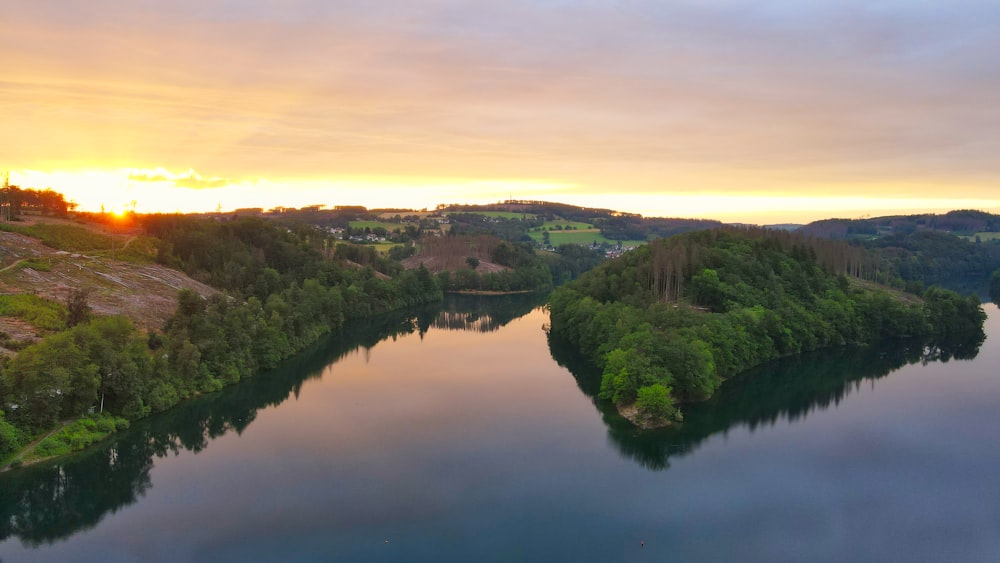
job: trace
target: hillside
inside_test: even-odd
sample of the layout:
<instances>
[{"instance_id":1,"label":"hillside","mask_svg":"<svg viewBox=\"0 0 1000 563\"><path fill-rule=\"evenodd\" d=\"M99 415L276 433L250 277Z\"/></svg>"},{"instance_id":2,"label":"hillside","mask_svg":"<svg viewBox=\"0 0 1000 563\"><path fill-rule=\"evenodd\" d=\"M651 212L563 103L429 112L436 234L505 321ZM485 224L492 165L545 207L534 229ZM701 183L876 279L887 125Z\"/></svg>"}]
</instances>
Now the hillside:
<instances>
[{"instance_id":1,"label":"hillside","mask_svg":"<svg viewBox=\"0 0 1000 563\"><path fill-rule=\"evenodd\" d=\"M853 219L826 219L813 222L798 229L799 234L839 240L848 239L870 239L896 235L905 235L920 231L935 231L970 237L979 236L983 241L991 237L986 234L1000 232L1000 216L976 210L957 210L942 214L924 214Z\"/></svg>"},{"instance_id":2,"label":"hillside","mask_svg":"<svg viewBox=\"0 0 1000 563\"><path fill-rule=\"evenodd\" d=\"M187 288L205 297L218 292L178 271L157 264L127 262L110 258L105 251L74 252L52 248L36 238L13 232L0 231L0 294L32 294L64 304L72 289L89 290L88 303L97 315L126 315L142 330L159 330L176 309L178 290ZM20 319L0 316L0 329L15 340L33 340L45 332ZM21 229L40 224L69 226L81 233L96 233L107 239L110 250L110 238L97 228L46 218L33 218L15 225ZM132 238L123 235L119 255Z\"/></svg>"}]
</instances>

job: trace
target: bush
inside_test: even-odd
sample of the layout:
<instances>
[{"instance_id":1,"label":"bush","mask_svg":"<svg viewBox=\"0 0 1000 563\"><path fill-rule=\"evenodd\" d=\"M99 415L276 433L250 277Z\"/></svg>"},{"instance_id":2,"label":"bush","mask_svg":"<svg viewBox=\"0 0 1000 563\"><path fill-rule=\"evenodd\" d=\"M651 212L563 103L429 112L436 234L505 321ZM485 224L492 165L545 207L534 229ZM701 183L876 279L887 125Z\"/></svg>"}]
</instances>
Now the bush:
<instances>
[{"instance_id":1,"label":"bush","mask_svg":"<svg viewBox=\"0 0 1000 563\"><path fill-rule=\"evenodd\" d=\"M0 415L0 461L21 448L21 434L16 427L5 421L1 412Z\"/></svg>"},{"instance_id":2,"label":"bush","mask_svg":"<svg viewBox=\"0 0 1000 563\"><path fill-rule=\"evenodd\" d=\"M129 424L126 419L106 414L90 414L67 425L43 440L36 446L33 457L46 457L57 456L80 450L102 440L114 432L128 428Z\"/></svg>"},{"instance_id":3,"label":"bush","mask_svg":"<svg viewBox=\"0 0 1000 563\"><path fill-rule=\"evenodd\" d=\"M635 405L641 417L648 422L660 424L681 419L678 411L674 405L670 388L660 384L655 384L639 389Z\"/></svg>"},{"instance_id":4,"label":"bush","mask_svg":"<svg viewBox=\"0 0 1000 563\"><path fill-rule=\"evenodd\" d=\"M0 296L0 316L6 316L18 318L25 321L38 328L48 330L57 331L65 328L65 309L63 305L54 301L48 300L32 294L5 294Z\"/></svg>"}]
</instances>

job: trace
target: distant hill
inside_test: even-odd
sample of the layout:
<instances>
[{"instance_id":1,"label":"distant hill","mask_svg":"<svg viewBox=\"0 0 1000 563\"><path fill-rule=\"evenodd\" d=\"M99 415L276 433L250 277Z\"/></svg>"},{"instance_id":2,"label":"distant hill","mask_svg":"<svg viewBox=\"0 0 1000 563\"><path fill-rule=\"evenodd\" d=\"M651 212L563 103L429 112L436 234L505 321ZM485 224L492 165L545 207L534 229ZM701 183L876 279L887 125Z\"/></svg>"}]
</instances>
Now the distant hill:
<instances>
[{"instance_id":1,"label":"distant hill","mask_svg":"<svg viewBox=\"0 0 1000 563\"><path fill-rule=\"evenodd\" d=\"M874 254L882 265L885 279L898 277L910 291L919 291L924 287L938 285L964 294L973 293L986 298L988 278L1000 265L1000 215L971 210L959 210L943 214L927 214L859 219L830 219L813 222L796 231L802 235L834 240L845 240L864 246Z\"/></svg>"},{"instance_id":2,"label":"distant hill","mask_svg":"<svg viewBox=\"0 0 1000 563\"><path fill-rule=\"evenodd\" d=\"M668 218L658 217L646 218L641 215L605 209L581 207L551 202L510 200L502 203L483 205L455 205L439 207L439 213L458 214L493 214L494 223L516 222L526 230L523 240L539 241L544 230L551 231L552 223L571 223L577 235L571 242L595 242L609 244L619 241L638 243L657 238L664 238L686 232L717 228L723 225L720 221L707 219ZM504 224L506 232L490 232L509 240L515 240L510 233L517 231ZM496 217L495 214L509 214L509 217ZM564 233L563 229L558 229L560 239Z\"/></svg>"},{"instance_id":3,"label":"distant hill","mask_svg":"<svg viewBox=\"0 0 1000 563\"><path fill-rule=\"evenodd\" d=\"M991 233L1000 232L1000 215L973 210L957 210L942 214L926 214L856 219L826 219L807 224L799 229L800 234L838 240L857 238L868 239L894 235L904 235L919 231L938 231L951 233L962 236L974 236L979 233Z\"/></svg>"}]
</instances>

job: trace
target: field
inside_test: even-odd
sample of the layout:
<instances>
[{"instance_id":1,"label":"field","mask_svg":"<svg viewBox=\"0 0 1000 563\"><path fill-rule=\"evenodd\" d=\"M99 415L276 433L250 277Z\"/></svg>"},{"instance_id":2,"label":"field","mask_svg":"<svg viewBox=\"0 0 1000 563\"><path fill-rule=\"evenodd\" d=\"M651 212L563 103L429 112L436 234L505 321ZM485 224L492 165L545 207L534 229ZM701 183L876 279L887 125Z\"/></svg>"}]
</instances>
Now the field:
<instances>
[{"instance_id":1,"label":"field","mask_svg":"<svg viewBox=\"0 0 1000 563\"><path fill-rule=\"evenodd\" d=\"M618 241L605 238L598 229L578 229L580 230L562 231L549 231L550 243L553 247L562 244L589 244L598 243L617 244ZM532 239L540 243L543 241L543 234L540 230L529 233ZM646 243L646 241L622 241L624 246L638 246Z\"/></svg>"},{"instance_id":2,"label":"field","mask_svg":"<svg viewBox=\"0 0 1000 563\"><path fill-rule=\"evenodd\" d=\"M974 242L977 237L981 240L979 241L985 242L1000 239L1000 232L979 232L974 235L970 236L965 236L961 237Z\"/></svg>"},{"instance_id":3,"label":"field","mask_svg":"<svg viewBox=\"0 0 1000 563\"><path fill-rule=\"evenodd\" d=\"M536 215L528 213L507 212L491 211L452 211L448 214L465 214L465 213L490 217L510 219L535 218Z\"/></svg>"},{"instance_id":4,"label":"field","mask_svg":"<svg viewBox=\"0 0 1000 563\"><path fill-rule=\"evenodd\" d=\"M561 227L561 230L570 229L581 230L590 229L594 229L593 224L572 221L560 220L549 220L544 222L542 226L534 229L531 231L552 230L556 227Z\"/></svg>"},{"instance_id":5,"label":"field","mask_svg":"<svg viewBox=\"0 0 1000 563\"><path fill-rule=\"evenodd\" d=\"M385 255L392 247L399 246L404 246L400 243L384 242L385 243L377 243L370 245L365 246L373 246L379 254Z\"/></svg>"}]
</instances>

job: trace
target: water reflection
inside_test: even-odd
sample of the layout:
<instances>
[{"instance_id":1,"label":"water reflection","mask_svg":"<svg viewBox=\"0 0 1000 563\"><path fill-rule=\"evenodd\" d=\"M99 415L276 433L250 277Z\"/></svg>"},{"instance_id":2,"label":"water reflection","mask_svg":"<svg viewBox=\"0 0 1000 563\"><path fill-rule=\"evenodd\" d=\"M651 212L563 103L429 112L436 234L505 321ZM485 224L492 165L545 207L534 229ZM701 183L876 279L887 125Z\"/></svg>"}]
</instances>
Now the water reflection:
<instances>
[{"instance_id":1,"label":"water reflection","mask_svg":"<svg viewBox=\"0 0 1000 563\"><path fill-rule=\"evenodd\" d=\"M485 333L496 331L515 319L523 316L541 304L539 296L534 294L516 294L499 296L457 295L451 296L434 321L433 327L444 330L458 330Z\"/></svg>"},{"instance_id":2,"label":"water reflection","mask_svg":"<svg viewBox=\"0 0 1000 563\"><path fill-rule=\"evenodd\" d=\"M69 457L0 474L0 541L17 536L25 545L36 546L57 541L97 525L104 516L137 502L153 485L149 476L155 459L185 450L197 453L208 447L210 441L230 432L242 433L254 420L261 409L281 404L292 396L297 398L306 380L321 377L330 364L357 350L367 351L383 340L409 334L425 334L431 327L482 331L495 330L538 307L545 298L534 295L495 297L452 296L442 304L352 323L339 333L329 336L273 371L230 388L189 401L170 411L138 422L114 440ZM457 323L456 318L473 319L469 322Z\"/></svg>"},{"instance_id":3,"label":"water reflection","mask_svg":"<svg viewBox=\"0 0 1000 563\"><path fill-rule=\"evenodd\" d=\"M601 373L569 345L550 336L550 350L554 359L573 374L581 391L593 400L607 427L610 440L622 454L651 470L669 469L671 458L688 455L711 436L725 432L738 425L745 425L752 430L762 426L771 426L782 420L794 421L836 405L865 382L880 379L908 364L975 359L985 336L981 333L975 337L943 342L894 341L879 347L824 350L783 359L755 369L729 381L709 401L685 406L684 422L673 427L651 431L641 431L619 415L610 402L598 399Z\"/></svg>"}]
</instances>

